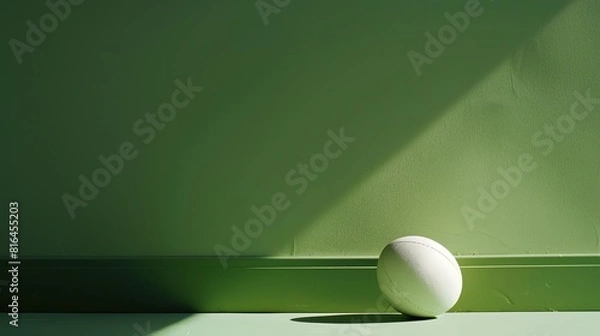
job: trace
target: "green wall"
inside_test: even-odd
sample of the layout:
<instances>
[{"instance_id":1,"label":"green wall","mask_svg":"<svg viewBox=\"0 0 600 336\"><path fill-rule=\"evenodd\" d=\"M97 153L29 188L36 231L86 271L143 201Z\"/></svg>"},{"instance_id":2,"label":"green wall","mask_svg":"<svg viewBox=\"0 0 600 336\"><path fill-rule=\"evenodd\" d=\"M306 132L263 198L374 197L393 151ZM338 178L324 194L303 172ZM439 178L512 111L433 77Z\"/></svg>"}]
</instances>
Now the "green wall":
<instances>
[{"instance_id":1,"label":"green wall","mask_svg":"<svg viewBox=\"0 0 600 336\"><path fill-rule=\"evenodd\" d=\"M2 79L4 165L1 169L1 199L20 201L20 255L42 257L214 255L218 253L279 256L376 256L385 243L400 235L419 234L437 239L459 255L600 253L599 176L600 104L593 100L585 106L573 92L599 97L600 3L593 1L482 1L479 5L466 1L266 1L274 11L264 21L254 1L86 1L69 7L71 11L40 44L23 53L20 65L11 47L11 38L27 44L28 19L36 24L49 10L43 1L6 2L1 5ZM123 168L71 215L64 204L65 193L79 199L80 174L91 180L95 170L104 167L98 158L123 151ZM426 32L436 33L449 21L443 14L465 11L465 5L473 13L466 28L435 57L425 59ZM274 203L279 207L272 223L246 241L233 232L255 216L250 207ZM193 98L166 123L153 126L144 115L169 107L164 105L189 77L196 88L176 99ZM326 169L301 175L299 163L324 164L319 153L329 153ZM482 187L489 193L493 185L502 199L478 205ZM331 137L342 129L349 138L338 153ZM548 135L544 127L558 123L567 134ZM498 169L509 169L513 180L503 185ZM409 57L421 54L419 70L414 69ZM575 101L575 117L568 117Z\"/></svg>"}]
</instances>

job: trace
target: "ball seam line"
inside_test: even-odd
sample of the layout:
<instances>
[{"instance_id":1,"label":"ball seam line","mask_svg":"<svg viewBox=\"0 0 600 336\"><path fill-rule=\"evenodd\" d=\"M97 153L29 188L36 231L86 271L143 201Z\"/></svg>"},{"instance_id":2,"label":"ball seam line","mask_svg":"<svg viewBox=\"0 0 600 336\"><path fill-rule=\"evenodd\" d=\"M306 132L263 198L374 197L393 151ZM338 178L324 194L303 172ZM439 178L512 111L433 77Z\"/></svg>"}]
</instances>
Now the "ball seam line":
<instances>
[{"instance_id":1,"label":"ball seam line","mask_svg":"<svg viewBox=\"0 0 600 336\"><path fill-rule=\"evenodd\" d=\"M391 283L394 290L399 294L408 302L415 307L426 313L428 313L432 315L436 314L432 311L425 309L418 305L413 302L407 297L397 288L395 283L388 274L387 269L385 266L385 261L383 261L384 265L383 270L390 283Z\"/></svg>"}]
</instances>

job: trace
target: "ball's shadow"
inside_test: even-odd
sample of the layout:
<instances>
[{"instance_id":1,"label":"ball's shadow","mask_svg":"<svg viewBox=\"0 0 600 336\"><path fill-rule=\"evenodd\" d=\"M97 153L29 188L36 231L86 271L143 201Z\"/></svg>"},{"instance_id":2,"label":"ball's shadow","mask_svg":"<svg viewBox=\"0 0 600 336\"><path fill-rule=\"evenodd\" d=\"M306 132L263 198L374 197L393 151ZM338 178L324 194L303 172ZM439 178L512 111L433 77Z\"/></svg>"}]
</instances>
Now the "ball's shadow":
<instances>
[{"instance_id":1,"label":"ball's shadow","mask_svg":"<svg viewBox=\"0 0 600 336\"><path fill-rule=\"evenodd\" d=\"M390 323L413 322L418 322L422 321L435 320L436 318L411 317L411 316L399 314L338 314L336 315L323 315L304 317L293 318L290 320L295 322L310 323L333 324L357 324L380 323Z\"/></svg>"}]
</instances>

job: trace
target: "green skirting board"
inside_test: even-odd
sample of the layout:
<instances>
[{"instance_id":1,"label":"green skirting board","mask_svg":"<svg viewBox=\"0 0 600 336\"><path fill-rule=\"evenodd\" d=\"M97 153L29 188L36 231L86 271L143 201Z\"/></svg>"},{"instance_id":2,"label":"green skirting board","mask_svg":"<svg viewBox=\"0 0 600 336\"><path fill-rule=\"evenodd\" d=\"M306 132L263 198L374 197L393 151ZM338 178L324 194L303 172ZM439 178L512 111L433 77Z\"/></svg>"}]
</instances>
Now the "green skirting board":
<instances>
[{"instance_id":1,"label":"green skirting board","mask_svg":"<svg viewBox=\"0 0 600 336\"><path fill-rule=\"evenodd\" d=\"M64 260L50 259L22 260L19 277L19 305L21 313L75 313L88 312L111 313L218 313L226 312L237 313L256 312L279 313L383 313L392 311L379 292L376 277L376 258L243 258L231 259L228 268L224 269L217 258L187 258L97 259L74 259ZM565 256L457 257L463 274L463 294L452 311L459 312L600 311L600 256L596 255ZM2 305L1 310L6 312L8 305Z\"/></svg>"}]
</instances>

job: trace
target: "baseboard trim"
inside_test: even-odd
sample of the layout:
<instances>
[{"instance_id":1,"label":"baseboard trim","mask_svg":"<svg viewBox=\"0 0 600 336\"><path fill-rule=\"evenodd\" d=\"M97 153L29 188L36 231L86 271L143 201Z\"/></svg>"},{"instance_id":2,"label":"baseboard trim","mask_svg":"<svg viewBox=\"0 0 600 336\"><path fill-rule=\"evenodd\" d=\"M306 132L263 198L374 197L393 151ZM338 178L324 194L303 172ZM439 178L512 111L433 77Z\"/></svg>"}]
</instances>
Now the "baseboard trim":
<instances>
[{"instance_id":1,"label":"baseboard trim","mask_svg":"<svg viewBox=\"0 0 600 336\"><path fill-rule=\"evenodd\" d=\"M159 257L153 258L75 259L22 259L19 271L19 304L21 312L136 312L140 313L163 312L191 313L206 312L285 312L294 313L317 312L345 312L354 313L392 311L381 298L376 281L376 258L258 258L250 257L230 259L228 267L224 268L217 257ZM462 296L452 311L579 311L600 310L600 255L560 255L554 256L481 256L457 257L463 273L464 286ZM6 313L10 294L6 288L0 292L1 310ZM7 260L2 260L2 265L7 265Z\"/></svg>"}]
</instances>

